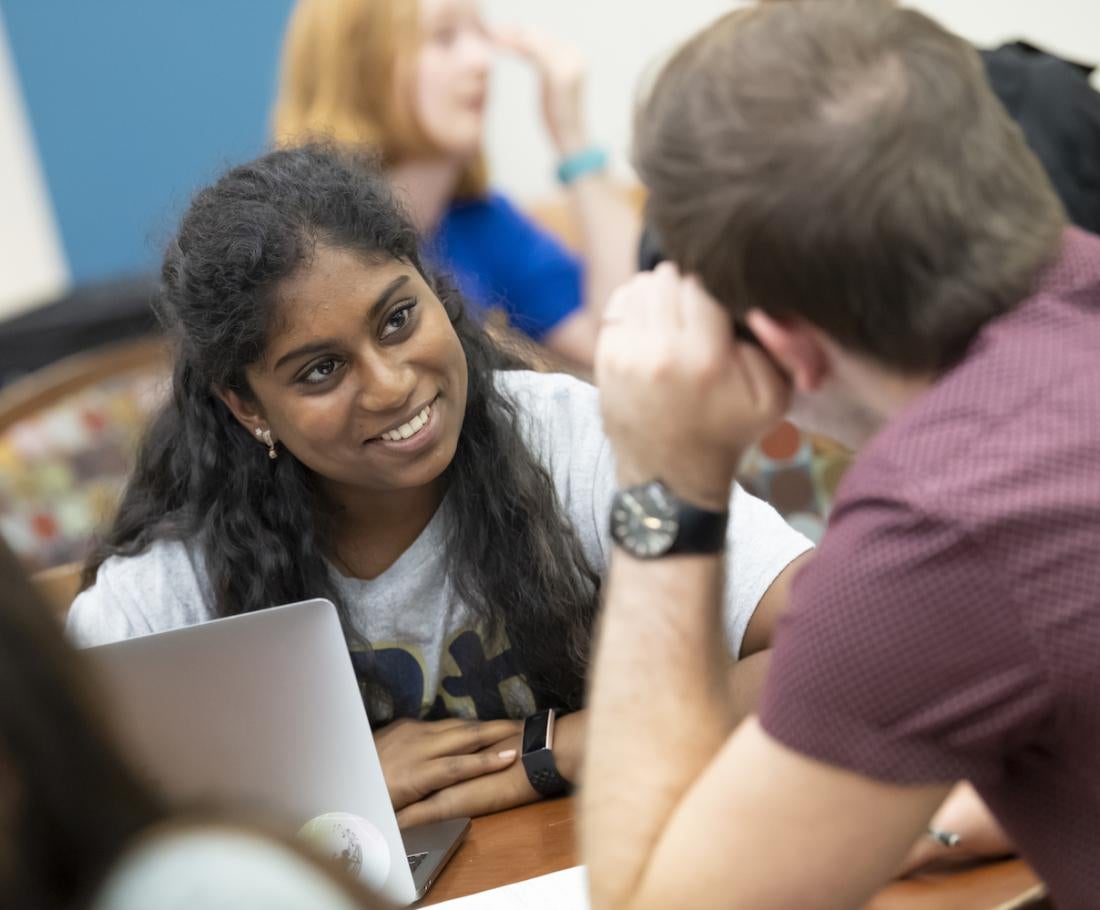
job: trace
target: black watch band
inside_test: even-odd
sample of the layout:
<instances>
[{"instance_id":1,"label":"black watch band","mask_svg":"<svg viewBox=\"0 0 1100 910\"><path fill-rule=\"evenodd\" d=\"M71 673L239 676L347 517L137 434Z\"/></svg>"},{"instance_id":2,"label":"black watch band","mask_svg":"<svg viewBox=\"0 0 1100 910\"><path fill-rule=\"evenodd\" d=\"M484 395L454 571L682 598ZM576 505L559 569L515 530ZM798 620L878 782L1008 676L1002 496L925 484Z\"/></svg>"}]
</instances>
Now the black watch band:
<instances>
[{"instance_id":1,"label":"black watch band","mask_svg":"<svg viewBox=\"0 0 1100 910\"><path fill-rule=\"evenodd\" d=\"M729 514L710 511L699 508L680 500L678 509L679 533L667 553L672 554L708 554L721 553L725 547L727 535Z\"/></svg>"},{"instance_id":2,"label":"black watch band","mask_svg":"<svg viewBox=\"0 0 1100 910\"><path fill-rule=\"evenodd\" d=\"M558 773L553 754L553 743L556 714L555 709L546 709L526 718L523 731L521 759L529 782L534 790L544 796L555 796L570 790L570 783Z\"/></svg>"}]
</instances>

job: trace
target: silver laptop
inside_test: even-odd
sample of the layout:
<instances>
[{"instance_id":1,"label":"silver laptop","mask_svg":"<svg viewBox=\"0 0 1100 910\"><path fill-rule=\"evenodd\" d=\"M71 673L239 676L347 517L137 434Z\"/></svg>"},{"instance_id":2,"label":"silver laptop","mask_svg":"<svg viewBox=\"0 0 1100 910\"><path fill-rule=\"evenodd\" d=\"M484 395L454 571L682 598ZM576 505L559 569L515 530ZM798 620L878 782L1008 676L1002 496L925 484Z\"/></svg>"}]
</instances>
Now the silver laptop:
<instances>
[{"instance_id":1,"label":"silver laptop","mask_svg":"<svg viewBox=\"0 0 1100 910\"><path fill-rule=\"evenodd\" d=\"M390 869L380 892L403 906L423 896L468 829L468 818L399 831L358 685L334 606L328 600L313 600L85 649L105 686L122 741L139 768L172 799L215 803L255 811L287 822L294 830L317 816L341 811L368 820L387 842Z\"/></svg>"}]
</instances>

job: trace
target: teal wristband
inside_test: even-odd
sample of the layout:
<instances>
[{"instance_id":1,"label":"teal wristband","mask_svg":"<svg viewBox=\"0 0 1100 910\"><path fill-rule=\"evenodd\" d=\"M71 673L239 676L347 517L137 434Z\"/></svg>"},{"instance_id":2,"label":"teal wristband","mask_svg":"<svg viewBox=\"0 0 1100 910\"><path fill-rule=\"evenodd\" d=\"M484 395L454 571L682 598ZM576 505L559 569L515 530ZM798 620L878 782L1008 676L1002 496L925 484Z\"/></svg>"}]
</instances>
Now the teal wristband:
<instances>
[{"instance_id":1,"label":"teal wristband","mask_svg":"<svg viewBox=\"0 0 1100 910\"><path fill-rule=\"evenodd\" d=\"M605 150L595 147L589 147L572 154L563 159L559 164L557 170L558 180L564 185L569 185L581 177L590 173L604 170L607 164L608 157Z\"/></svg>"}]
</instances>

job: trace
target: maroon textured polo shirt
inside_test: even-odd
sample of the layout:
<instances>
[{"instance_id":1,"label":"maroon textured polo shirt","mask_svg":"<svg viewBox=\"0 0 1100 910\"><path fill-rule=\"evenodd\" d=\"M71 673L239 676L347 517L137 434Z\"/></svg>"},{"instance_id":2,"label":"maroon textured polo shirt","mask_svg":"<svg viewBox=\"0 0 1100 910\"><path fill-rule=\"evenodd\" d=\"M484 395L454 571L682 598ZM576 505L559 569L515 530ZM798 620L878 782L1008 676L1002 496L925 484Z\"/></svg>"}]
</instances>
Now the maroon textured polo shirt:
<instances>
[{"instance_id":1,"label":"maroon textured polo shirt","mask_svg":"<svg viewBox=\"0 0 1100 910\"><path fill-rule=\"evenodd\" d=\"M822 546L793 587L791 608L781 623L760 716L770 735L803 754L889 782L916 784L971 779L1062 908L1100 908L1100 237L1068 230L1060 260L1044 274L1033 297L984 328L964 359L880 432L862 452L844 480Z\"/></svg>"}]
</instances>

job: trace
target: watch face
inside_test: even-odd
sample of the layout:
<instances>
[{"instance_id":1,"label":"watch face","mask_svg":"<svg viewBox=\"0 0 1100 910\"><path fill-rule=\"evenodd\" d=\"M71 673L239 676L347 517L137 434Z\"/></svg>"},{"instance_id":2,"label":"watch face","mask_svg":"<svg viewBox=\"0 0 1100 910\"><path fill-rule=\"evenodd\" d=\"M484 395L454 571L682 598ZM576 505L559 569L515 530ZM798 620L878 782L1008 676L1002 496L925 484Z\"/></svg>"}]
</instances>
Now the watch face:
<instances>
[{"instance_id":1,"label":"watch face","mask_svg":"<svg viewBox=\"0 0 1100 910\"><path fill-rule=\"evenodd\" d=\"M679 529L678 513L676 505L669 497L662 484L655 482L644 486L634 487L620 491L613 502L611 521L613 538L629 552L638 557L657 557L669 551L676 539Z\"/></svg>"},{"instance_id":2,"label":"watch face","mask_svg":"<svg viewBox=\"0 0 1100 910\"><path fill-rule=\"evenodd\" d=\"M541 712L529 722L525 723L523 731L522 754L527 754L537 751L546 747L546 741L547 721L545 712Z\"/></svg>"}]
</instances>

